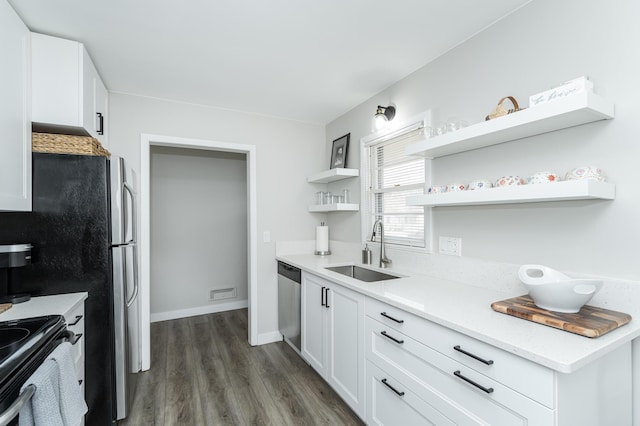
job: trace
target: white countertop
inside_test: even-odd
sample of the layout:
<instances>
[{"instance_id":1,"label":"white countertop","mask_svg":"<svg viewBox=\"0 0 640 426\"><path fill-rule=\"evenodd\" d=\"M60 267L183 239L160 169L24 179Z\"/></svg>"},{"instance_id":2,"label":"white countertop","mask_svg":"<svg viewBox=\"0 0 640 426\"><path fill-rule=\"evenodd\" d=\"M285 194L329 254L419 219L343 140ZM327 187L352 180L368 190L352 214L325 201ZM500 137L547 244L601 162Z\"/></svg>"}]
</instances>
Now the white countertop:
<instances>
[{"instance_id":1,"label":"white countertop","mask_svg":"<svg viewBox=\"0 0 640 426\"><path fill-rule=\"evenodd\" d=\"M406 276L398 279L369 283L364 282L324 269L328 266L359 264L350 258L333 255L321 257L310 254L277 255L279 260L399 308L416 315L560 372L570 373L640 336L640 321L634 319L630 323L597 338L592 339L493 311L489 305L494 302L521 295L522 291L505 292L468 285L415 273L407 274L395 269L381 270L388 273ZM626 312L639 319L640 308L638 312Z\"/></svg>"},{"instance_id":2,"label":"white countertop","mask_svg":"<svg viewBox=\"0 0 640 426\"><path fill-rule=\"evenodd\" d=\"M15 304L8 310L0 314L0 321L6 321L48 315L62 315L71 310L88 298L88 292L79 292L77 293L71 293L45 296L33 297L28 301L20 304Z\"/></svg>"}]
</instances>

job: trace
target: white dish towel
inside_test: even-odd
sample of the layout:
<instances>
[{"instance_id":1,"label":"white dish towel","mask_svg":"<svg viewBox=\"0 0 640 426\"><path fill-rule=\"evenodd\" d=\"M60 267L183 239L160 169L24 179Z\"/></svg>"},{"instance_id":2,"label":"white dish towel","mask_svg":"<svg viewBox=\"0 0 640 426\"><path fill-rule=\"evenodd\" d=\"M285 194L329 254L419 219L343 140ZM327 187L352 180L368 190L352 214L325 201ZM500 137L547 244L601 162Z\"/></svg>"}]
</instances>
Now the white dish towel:
<instances>
[{"instance_id":1,"label":"white dish towel","mask_svg":"<svg viewBox=\"0 0 640 426\"><path fill-rule=\"evenodd\" d=\"M19 421L19 426L77 426L88 409L77 380L74 362L72 345L68 342L61 343L25 383L22 388L21 393L28 385L32 384L36 386L36 391L29 402L24 404L20 412Z\"/></svg>"}]
</instances>

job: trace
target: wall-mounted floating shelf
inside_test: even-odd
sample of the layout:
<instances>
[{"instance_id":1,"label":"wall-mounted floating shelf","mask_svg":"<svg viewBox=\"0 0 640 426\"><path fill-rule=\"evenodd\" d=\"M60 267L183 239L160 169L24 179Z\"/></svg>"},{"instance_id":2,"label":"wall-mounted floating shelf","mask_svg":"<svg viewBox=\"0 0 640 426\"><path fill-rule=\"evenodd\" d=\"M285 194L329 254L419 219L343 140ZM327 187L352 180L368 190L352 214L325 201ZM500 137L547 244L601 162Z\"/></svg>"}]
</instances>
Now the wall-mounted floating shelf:
<instances>
[{"instance_id":1,"label":"wall-mounted floating shelf","mask_svg":"<svg viewBox=\"0 0 640 426\"><path fill-rule=\"evenodd\" d=\"M324 212L345 211L359 211L359 204L347 203L338 203L336 204L310 205L308 208L309 212Z\"/></svg>"},{"instance_id":2,"label":"wall-mounted floating shelf","mask_svg":"<svg viewBox=\"0 0 640 426\"><path fill-rule=\"evenodd\" d=\"M307 178L307 183L328 183L340 180L359 176L359 169L341 168L335 168L325 171L321 172Z\"/></svg>"},{"instance_id":3,"label":"wall-mounted floating shelf","mask_svg":"<svg viewBox=\"0 0 640 426\"><path fill-rule=\"evenodd\" d=\"M611 200L615 198L615 185L611 183L588 180L569 180L546 184L540 184L493 188L481 190L465 191L437 194L428 194L410 197L408 201L409 205L438 207L443 206L486 205L497 204L506 204L593 199Z\"/></svg>"},{"instance_id":4,"label":"wall-mounted floating shelf","mask_svg":"<svg viewBox=\"0 0 640 426\"><path fill-rule=\"evenodd\" d=\"M407 155L420 155L429 158L435 158L498 144L601 120L614 118L614 104L591 92L584 92L527 109L495 119L483 122L439 136L421 141L407 147L406 151Z\"/></svg>"}]
</instances>

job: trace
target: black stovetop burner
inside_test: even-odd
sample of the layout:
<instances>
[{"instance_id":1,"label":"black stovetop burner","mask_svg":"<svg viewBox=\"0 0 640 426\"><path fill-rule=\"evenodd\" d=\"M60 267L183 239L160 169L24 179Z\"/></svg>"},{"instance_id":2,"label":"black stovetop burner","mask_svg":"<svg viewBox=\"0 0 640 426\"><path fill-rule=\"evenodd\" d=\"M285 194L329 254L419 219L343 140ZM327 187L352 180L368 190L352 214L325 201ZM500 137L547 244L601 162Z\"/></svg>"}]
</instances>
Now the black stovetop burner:
<instances>
[{"instance_id":1,"label":"black stovetop burner","mask_svg":"<svg viewBox=\"0 0 640 426\"><path fill-rule=\"evenodd\" d=\"M59 315L53 315L0 322L0 402L9 397L8 392L15 393L15 388L26 380L56 345L55 341L59 339L65 328L64 316Z\"/></svg>"}]
</instances>

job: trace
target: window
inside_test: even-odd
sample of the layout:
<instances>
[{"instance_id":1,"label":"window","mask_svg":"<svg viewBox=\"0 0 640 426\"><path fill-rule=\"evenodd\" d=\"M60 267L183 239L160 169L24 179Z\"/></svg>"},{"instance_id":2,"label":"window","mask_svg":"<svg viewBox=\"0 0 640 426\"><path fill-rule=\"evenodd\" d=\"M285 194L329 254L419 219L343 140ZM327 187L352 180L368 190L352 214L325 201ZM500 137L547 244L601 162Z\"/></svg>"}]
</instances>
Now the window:
<instances>
[{"instance_id":1,"label":"window","mask_svg":"<svg viewBox=\"0 0 640 426\"><path fill-rule=\"evenodd\" d=\"M423 194L425 185L425 161L423 157L408 156L404 153L407 146L422 138L423 130L422 121L419 125L414 125L390 135L367 142L364 146L368 172L366 194L367 208L364 219L366 236L370 236L373 224L378 218L383 220L385 235L385 243L398 246L426 248L425 224L425 209L421 206L408 206L406 202L408 197Z\"/></svg>"}]
</instances>

